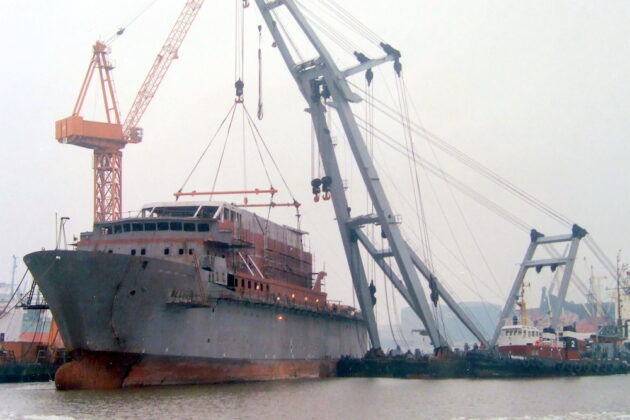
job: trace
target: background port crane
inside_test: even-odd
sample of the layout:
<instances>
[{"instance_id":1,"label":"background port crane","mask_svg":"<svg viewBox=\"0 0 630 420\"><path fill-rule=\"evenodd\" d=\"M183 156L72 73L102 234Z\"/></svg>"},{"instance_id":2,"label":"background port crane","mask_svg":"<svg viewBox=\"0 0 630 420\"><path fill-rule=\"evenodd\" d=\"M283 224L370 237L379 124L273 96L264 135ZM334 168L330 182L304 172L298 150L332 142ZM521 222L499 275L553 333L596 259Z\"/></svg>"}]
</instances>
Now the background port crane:
<instances>
[{"instance_id":1,"label":"background port crane","mask_svg":"<svg viewBox=\"0 0 630 420\"><path fill-rule=\"evenodd\" d=\"M71 117L56 121L56 139L61 143L85 147L93 150L94 191L94 222L112 221L120 219L122 211L122 149L129 143L138 143L142 140L143 130L138 126L139 122L156 92L172 61L178 57L178 50L205 0L187 0L176 22L156 58L137 95L122 125L113 82L112 73L113 67L108 59L109 49L107 45L99 41L94 44L92 57ZM107 122L86 121L80 115L85 97L95 72L99 77Z\"/></svg>"}]
</instances>

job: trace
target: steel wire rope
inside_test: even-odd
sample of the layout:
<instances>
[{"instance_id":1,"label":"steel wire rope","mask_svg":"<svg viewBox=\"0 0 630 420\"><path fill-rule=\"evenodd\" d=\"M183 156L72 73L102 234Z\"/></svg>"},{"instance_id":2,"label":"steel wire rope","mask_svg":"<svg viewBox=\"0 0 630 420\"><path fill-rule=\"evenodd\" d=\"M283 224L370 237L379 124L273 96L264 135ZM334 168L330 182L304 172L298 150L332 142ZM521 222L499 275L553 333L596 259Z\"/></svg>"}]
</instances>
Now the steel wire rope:
<instances>
[{"instance_id":1,"label":"steel wire rope","mask_svg":"<svg viewBox=\"0 0 630 420\"><path fill-rule=\"evenodd\" d=\"M395 189L396 189L400 196L404 197L397 188L396 183L392 182L392 185L393 183ZM387 177L388 175L386 171L384 171L384 173L385 173ZM450 248L446 247L444 248L448 249ZM409 205L408 202L407 204ZM382 170L381 172L383 172Z\"/></svg>"},{"instance_id":2,"label":"steel wire rope","mask_svg":"<svg viewBox=\"0 0 630 420\"><path fill-rule=\"evenodd\" d=\"M413 206L405 199L405 197L398 188L396 183L390 178L388 172L379 170L379 172L383 172L386 179L388 179L390 183L398 194L402 199L403 203L407 205L411 210ZM440 239L435 233L434 236L442 245L446 251L450 253L453 258L465 268L465 263L462 262L456 254L452 252L450 248ZM375 164L380 168L384 167L380 163L378 159L375 159ZM495 289L493 289L487 285L482 282L489 290L496 293ZM461 283L467 286L474 294L474 290L470 289L466 282ZM476 280L480 280L478 276ZM476 277L474 273L471 274ZM498 294L497 296L501 298ZM480 298L479 294L477 293Z\"/></svg>"},{"instance_id":3,"label":"steel wire rope","mask_svg":"<svg viewBox=\"0 0 630 420\"><path fill-rule=\"evenodd\" d=\"M364 340L362 340L361 335L359 331L358 323L354 323L355 329L354 327L357 337L357 341L361 349L362 348L366 347L368 347L364 345L366 344ZM356 302L358 299L355 292L354 287L352 287L352 298L353 308L357 309L356 308Z\"/></svg>"},{"instance_id":4,"label":"steel wire rope","mask_svg":"<svg viewBox=\"0 0 630 420\"><path fill-rule=\"evenodd\" d=\"M34 345L38 335L38 332L43 339L43 330L45 326L45 321L42 322L42 317L43 311L41 310L37 310L37 320L35 325L35 329L32 337L25 353L29 354ZM39 331L40 327L40 326L41 324L41 331Z\"/></svg>"},{"instance_id":5,"label":"steel wire rope","mask_svg":"<svg viewBox=\"0 0 630 420\"><path fill-rule=\"evenodd\" d=\"M392 325L390 309L389 304L389 300L387 288L388 281L384 275L383 280L385 293L385 297L387 314L388 322L392 338L397 347L399 347L399 343L396 339ZM387 264L389 271L389 278L393 277L392 276L392 269L391 265ZM383 240L381 237L381 248L383 245Z\"/></svg>"},{"instance_id":6,"label":"steel wire rope","mask_svg":"<svg viewBox=\"0 0 630 420\"><path fill-rule=\"evenodd\" d=\"M244 33L245 9L243 2L239 1L235 1L235 21L234 25L235 29L234 42L234 66L235 64L234 76L236 91L236 103L243 104L244 70L245 56L244 52L245 48ZM241 126L242 154L243 162L242 166L243 178L243 190L247 190L247 167L246 163L247 159L246 152L245 119L244 114L244 110L241 109Z\"/></svg>"},{"instance_id":7,"label":"steel wire rope","mask_svg":"<svg viewBox=\"0 0 630 420\"><path fill-rule=\"evenodd\" d=\"M365 84L365 90L367 93L365 100L365 105L364 109L367 122L368 121L372 121L373 115L372 99L374 87L373 82L368 78L366 73ZM366 125L364 130L370 158L373 159L374 156L373 151L374 147L373 128L372 130L373 125ZM376 263L374 258L369 255L368 271L370 272L372 279L376 277ZM368 194L366 194L366 199L365 208L366 214L374 214L374 204ZM366 228L370 241L374 244L374 224L369 224Z\"/></svg>"},{"instance_id":8,"label":"steel wire rope","mask_svg":"<svg viewBox=\"0 0 630 420\"><path fill-rule=\"evenodd\" d=\"M449 268L449 264L438 256L433 255L442 265L446 271L451 272L451 278L455 279L458 283L463 285L479 299L483 302L484 298L477 284L480 283L488 290L496 294L497 298L504 298L497 293L498 289L494 289L484 282L470 269L466 260L460 260L464 258L460 248L458 248L459 255L456 255L435 233L434 236L442 245L447 252L466 270L468 275L473 282L474 288L470 286L467 281L462 281L462 278ZM492 318L487 311L487 309L484 309L485 314L487 319L492 323ZM449 293L454 297L455 297L445 283L441 282L442 287L446 288ZM438 271L433 268L430 272L439 278ZM453 234L449 224L449 228L451 235ZM479 325L479 320L475 318L475 320ZM412 244L414 242L408 241Z\"/></svg>"},{"instance_id":9,"label":"steel wire rope","mask_svg":"<svg viewBox=\"0 0 630 420\"><path fill-rule=\"evenodd\" d=\"M373 31L350 13L337 4L332 1L328 0L323 0L322 4L338 16L341 21L352 27L365 38L375 44L379 44L384 41Z\"/></svg>"},{"instance_id":10,"label":"steel wire rope","mask_svg":"<svg viewBox=\"0 0 630 420\"><path fill-rule=\"evenodd\" d=\"M436 305L436 311L437 313L436 318L442 327L443 337L445 338L447 345L454 346L454 341L451 334L446 328L444 317L445 305ZM461 327L457 321L455 324L461 334L462 332Z\"/></svg>"},{"instance_id":11,"label":"steel wire rope","mask_svg":"<svg viewBox=\"0 0 630 420\"><path fill-rule=\"evenodd\" d=\"M402 83L402 76L400 73L396 80L396 90L401 117L400 122L403 127L403 133L405 140L405 155L409 165L410 175L414 196L415 213L420 231L420 237L423 244L422 248L425 260L430 272L435 272L432 257L427 222L427 218L422 197L422 192L420 187L419 178L417 167L413 162L413 158L416 154L414 149L412 133L410 129L408 107L406 92ZM437 311L433 311L436 321L440 315ZM438 319L437 332L440 333ZM434 303L434 310L438 304ZM443 335L445 333L442 327ZM385 82L386 87L389 88Z\"/></svg>"},{"instance_id":12,"label":"steel wire rope","mask_svg":"<svg viewBox=\"0 0 630 420\"><path fill-rule=\"evenodd\" d=\"M7 309L10 304L16 295L20 288L29 271L28 268L27 268L18 284L15 288L11 296L7 302L5 306L0 313L0 319L2 319L8 312L8 311L12 311L19 303L19 299L18 301L12 308L7 311ZM48 271L47 269L46 272Z\"/></svg>"},{"instance_id":13,"label":"steel wire rope","mask_svg":"<svg viewBox=\"0 0 630 420\"><path fill-rule=\"evenodd\" d=\"M442 282L441 284L447 291L456 302L463 303L463 299L448 285ZM465 311L463 306L460 307L474 324L480 327L482 324L479 319L473 312ZM452 277L458 279L458 275L454 271L449 268L447 263L439 257L436 256L436 259L443 264L446 271L450 272ZM475 294L475 291L468 286L464 283L463 283L469 291ZM495 323L492 319L490 325L494 325ZM458 317L458 322L463 324L461 320L460 321ZM501 296L499 296L500 299L505 299ZM481 299L482 303L486 300ZM472 333L470 330L466 329L468 331Z\"/></svg>"},{"instance_id":14,"label":"steel wire rope","mask_svg":"<svg viewBox=\"0 0 630 420\"><path fill-rule=\"evenodd\" d=\"M529 225L511 213L486 198L475 190L444 172L439 170L435 165L416 155L415 158L417 164L422 166L444 181L454 186L477 202L518 227L525 231L532 230ZM406 153L403 149L403 146L390 136L377 128L375 130L381 134L377 138L395 151L406 157ZM355 114L356 118L363 122L360 116Z\"/></svg>"},{"instance_id":15,"label":"steel wire rope","mask_svg":"<svg viewBox=\"0 0 630 420\"><path fill-rule=\"evenodd\" d=\"M128 28L139 18L147 12L158 0L152 0L137 14L126 24L122 26L113 34L109 37L105 43L109 46L117 39L117 37L122 35L126 30Z\"/></svg>"},{"instance_id":16,"label":"steel wire rope","mask_svg":"<svg viewBox=\"0 0 630 420\"><path fill-rule=\"evenodd\" d=\"M273 184L266 165L261 152L256 135L254 130L253 123L248 117L247 122L250 128L251 133L264 171L270 186L270 188L273 188ZM265 225L264 234L267 234L268 230L270 214L272 206L273 200L273 194L271 194L270 201L270 206L269 204ZM244 102L242 105L244 110L245 110ZM244 112L244 121L246 116Z\"/></svg>"},{"instance_id":17,"label":"steel wire rope","mask_svg":"<svg viewBox=\"0 0 630 420\"><path fill-rule=\"evenodd\" d=\"M297 203L297 201L290 188L285 178L282 173L265 141L255 123L253 126L257 134L276 170L288 192L292 199ZM246 114L249 120L253 122L253 119L245 106L243 106Z\"/></svg>"},{"instance_id":18,"label":"steel wire rope","mask_svg":"<svg viewBox=\"0 0 630 420\"><path fill-rule=\"evenodd\" d=\"M451 197L456 206L461 218L465 225L473 242L487 269L498 288L500 288L499 282L491 268L484 253L483 252L479 244L475 235L474 235L466 217L457 199L454 194L450 184L447 184L448 190ZM431 142L427 142L435 161L436 161L438 170L444 172L443 168L433 147ZM409 99L418 119L418 124L423 127L419 112L413 101L413 97ZM402 80L405 92L407 91L403 73Z\"/></svg>"},{"instance_id":19,"label":"steel wire rope","mask_svg":"<svg viewBox=\"0 0 630 420\"><path fill-rule=\"evenodd\" d=\"M208 143L190 172L183 183L178 192L182 192L184 188L197 168L200 163L204 157L225 123L230 115L233 115L236 105L234 102L230 108L229 108L228 112L223 119L215 132Z\"/></svg>"},{"instance_id":20,"label":"steel wire rope","mask_svg":"<svg viewBox=\"0 0 630 420\"><path fill-rule=\"evenodd\" d=\"M267 171L267 166L260 150L260 146L258 144L258 140L254 131L254 127L252 125L255 123L250 119L248 117L247 122L256 146L256 149L260 158L260 162L262 165L269 184L270 189L273 189L273 182L271 182L271 178L269 175L269 171ZM267 207L267 217L265 220L265 229L263 233L267 234L269 230L269 219L271 215L271 209L273 206L273 192L269 199L269 207ZM243 102L242 107L245 112L245 105ZM243 113L243 120L245 120L245 113ZM243 162L244 164L247 162ZM298 221L299 224L299 218Z\"/></svg>"},{"instance_id":21,"label":"steel wire rope","mask_svg":"<svg viewBox=\"0 0 630 420\"><path fill-rule=\"evenodd\" d=\"M582 296L589 300L590 292L588 286L587 287L578 275L573 271L570 278L570 284L575 286ZM568 246L565 246L565 250L561 253L551 244L545 244L544 248L547 252L552 258L559 258L563 255L567 255L568 251ZM560 266L554 275L554 279L553 280L555 285L555 280L559 274L560 270L565 268L562 266ZM587 312L589 312L584 303L580 305L582 305ZM551 287L547 292L551 293ZM607 309L603 309L605 313Z\"/></svg>"},{"instance_id":22,"label":"steel wire rope","mask_svg":"<svg viewBox=\"0 0 630 420\"><path fill-rule=\"evenodd\" d=\"M461 260L461 255L456 255L451 249L451 247L446 245L439 236L434 233L433 236L451 256L457 262L466 270L466 263ZM498 295L497 289L492 288L492 287L481 280L473 271L467 270L470 276L483 284L486 289L496 295L500 299L504 297ZM457 274L453 276L460 284L462 284L470 291L474 294L478 296L479 299L483 300L481 293L478 289L475 290L470 287L467 282L461 280L461 279ZM433 256L444 265L443 266L450 272L454 274L453 270L448 269L448 264L435 255ZM407 203L409 207L412 205ZM436 269L432 272L436 273Z\"/></svg>"},{"instance_id":23,"label":"steel wire rope","mask_svg":"<svg viewBox=\"0 0 630 420\"><path fill-rule=\"evenodd\" d=\"M442 265L442 269L450 273L450 278L457 280L459 284L463 285L467 290L474 294L479 298L483 300L482 296L466 282L462 280L456 272L450 268L450 263L441 258L437 255L434 255L435 259ZM440 239L440 237L434 234L435 240L440 243L450 256L459 264L463 267L464 265L457 255ZM497 299L504 299L504 297L500 295L498 291L487 284L483 283L482 279L473 272L473 277L487 288L487 290L493 294ZM452 290L445 282L441 282L441 285L447 289L447 291ZM442 278L439 274L440 270L437 270L433 273L439 278ZM409 244L413 246L416 242L412 239Z\"/></svg>"},{"instance_id":24,"label":"steel wire rope","mask_svg":"<svg viewBox=\"0 0 630 420\"><path fill-rule=\"evenodd\" d=\"M439 170L435 165L423 158L416 155L414 158L416 163L422 166L426 169L445 182L449 183L454 186L474 200L503 218L522 230L527 232L531 230L531 226L515 215L488 199L480 193L445 172ZM393 150L405 156L405 152L402 145L395 139L383 131L375 127L375 132L378 132L377 139L378 139ZM365 124L361 117L355 114L355 116L361 123Z\"/></svg>"},{"instance_id":25,"label":"steel wire rope","mask_svg":"<svg viewBox=\"0 0 630 420\"><path fill-rule=\"evenodd\" d=\"M273 184L269 173L263 157L257 137L256 138L255 132L252 121L248 118L247 119L247 120L256 148L268 182L269 182L270 187Z\"/></svg>"},{"instance_id":26,"label":"steel wire rope","mask_svg":"<svg viewBox=\"0 0 630 420\"><path fill-rule=\"evenodd\" d=\"M263 72L262 67L262 25L258 24L257 28L259 33L258 42L258 93L257 116L258 120L262 120L264 115L263 106L263 101L262 76Z\"/></svg>"},{"instance_id":27,"label":"steel wire rope","mask_svg":"<svg viewBox=\"0 0 630 420\"><path fill-rule=\"evenodd\" d=\"M571 220L553 209L537 198L511 183L507 180L474 159L423 127L418 127L418 125L412 121L412 126L417 133L433 143L446 153L451 155L464 164L489 179L518 197L525 202L558 221L569 226L573 224ZM391 115L397 113L397 111L376 98L376 103L384 108L384 110L375 105L375 108L395 121L401 117ZM347 82L357 89L363 90L357 85L349 81Z\"/></svg>"},{"instance_id":28,"label":"steel wire rope","mask_svg":"<svg viewBox=\"0 0 630 420\"><path fill-rule=\"evenodd\" d=\"M397 303L396 298L396 294L394 290L393 283L392 285L392 304L393 308L394 318L396 322L397 328L399 335L402 339L402 340L408 349L410 348L409 344L406 338L402 329L401 322L399 314L400 314Z\"/></svg>"},{"instance_id":29,"label":"steel wire rope","mask_svg":"<svg viewBox=\"0 0 630 420\"><path fill-rule=\"evenodd\" d=\"M272 15L277 27L281 33L282 37L288 41L288 45L292 47L294 52L302 63L304 60L299 50L295 44L293 40L289 35L287 30L282 22L276 9L275 8L270 10L270 14Z\"/></svg>"},{"instance_id":30,"label":"steel wire rope","mask_svg":"<svg viewBox=\"0 0 630 420\"><path fill-rule=\"evenodd\" d=\"M233 107L225 138L218 165L216 171L211 191L214 192L218 178L225 152L228 141L230 134L232 124L236 110L236 107Z\"/></svg>"},{"instance_id":31,"label":"steel wire rope","mask_svg":"<svg viewBox=\"0 0 630 420\"><path fill-rule=\"evenodd\" d=\"M603 251L595 241L590 235L585 238L585 242L587 246L593 253L598 260L604 267L612 277L612 278L616 278L617 274L617 270L612 264Z\"/></svg>"},{"instance_id":32,"label":"steel wire rope","mask_svg":"<svg viewBox=\"0 0 630 420\"><path fill-rule=\"evenodd\" d=\"M406 156L409 167L414 196L414 204L416 208L415 212L423 243L424 258L430 270L434 271L431 255L431 250L427 227L427 217L424 206L417 167L413 162L413 157L416 156L413 143L413 139L409 124L409 118L406 97L406 90L401 86L402 80L402 75L396 78L396 85L401 117L401 122L403 126L403 132L405 140Z\"/></svg>"},{"instance_id":33,"label":"steel wire rope","mask_svg":"<svg viewBox=\"0 0 630 420\"><path fill-rule=\"evenodd\" d=\"M306 16L310 19L310 23L329 39L334 42L348 53L351 54L358 49L349 39L336 30L330 25L328 24L314 12L310 9L299 2L295 2L298 3L305 13Z\"/></svg>"}]
</instances>

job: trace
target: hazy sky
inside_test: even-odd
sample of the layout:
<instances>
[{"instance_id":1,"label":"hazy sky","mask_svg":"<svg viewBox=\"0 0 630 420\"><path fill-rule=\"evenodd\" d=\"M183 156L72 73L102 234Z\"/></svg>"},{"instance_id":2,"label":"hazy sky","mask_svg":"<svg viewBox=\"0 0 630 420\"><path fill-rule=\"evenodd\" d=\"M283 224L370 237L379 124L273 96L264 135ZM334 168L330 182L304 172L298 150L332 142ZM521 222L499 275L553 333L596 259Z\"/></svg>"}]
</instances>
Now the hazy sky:
<instances>
[{"instance_id":1,"label":"hazy sky","mask_svg":"<svg viewBox=\"0 0 630 420\"><path fill-rule=\"evenodd\" d=\"M399 0L386 2L347 0L343 7L402 53L405 81L413 104L412 119L587 229L613 261L619 249L625 261L629 260L630 209L628 160L630 129L630 1L449 1ZM9 281L12 256L54 246L55 213L69 217L68 237L91 229L92 207L91 151L56 143L53 121L70 115L96 39L106 39L135 18L150 1L60 1L0 2L0 33L3 61L0 71L2 146L0 189L2 193L3 240L0 246L0 282ZM234 3L207 1L141 124L145 131L145 140L124 150L123 211L137 210L144 202L170 201L233 102L234 64ZM530 238L495 216L421 171L420 175L436 267L443 280L461 299L503 301ZM265 30L263 34L263 87L266 117L258 126L302 206L303 228L312 232L309 239L319 269L326 264L330 297L352 302L351 287L330 203L312 203L309 184L311 177L311 131L304 102ZM184 2L160 0L143 14L111 45L120 110L125 113ZM568 229L537 213L428 146L423 138L415 137L421 155L547 234L565 233ZM410 181L397 181L408 174L406 159L377 144L375 152L385 183L400 188L389 197L410 233L415 226ZM257 95L257 25L261 20L253 2L246 15L246 105L255 114ZM243 186L240 127L218 185L226 188ZM338 151L356 213L361 212L362 195L340 133ZM219 150L214 148L188 187L199 190L210 189ZM390 103L395 82L390 63L376 71L376 88ZM605 275L594 259L582 252L577 266L585 273L585 267L593 263L596 275ZM100 104L88 98L82 115L99 119ZM275 210L272 218L294 225L290 211ZM534 302L547 279L532 281ZM246 184L250 187L268 187L254 181L256 170L251 168ZM258 166L250 143L246 157L250 167ZM384 299L379 300L379 318L384 321ZM350 28L335 26L339 32L350 34ZM306 3L316 12L321 2ZM390 133L402 141L402 131ZM378 48L366 48L374 57Z\"/></svg>"}]
</instances>

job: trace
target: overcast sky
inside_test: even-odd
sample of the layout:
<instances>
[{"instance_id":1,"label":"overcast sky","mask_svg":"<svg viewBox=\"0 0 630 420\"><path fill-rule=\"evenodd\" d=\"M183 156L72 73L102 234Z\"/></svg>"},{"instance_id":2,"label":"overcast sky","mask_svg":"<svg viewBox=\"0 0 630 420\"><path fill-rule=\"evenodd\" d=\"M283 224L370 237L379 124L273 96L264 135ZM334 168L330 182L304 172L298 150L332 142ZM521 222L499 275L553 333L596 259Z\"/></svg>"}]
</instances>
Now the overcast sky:
<instances>
[{"instance_id":1,"label":"overcast sky","mask_svg":"<svg viewBox=\"0 0 630 420\"><path fill-rule=\"evenodd\" d=\"M628 162L630 127L630 1L450 1L398 0L385 2L349 0L341 3L370 29L402 52L403 74L413 106L410 116L423 126L587 229L612 261L621 249L623 260L629 261L630 207ZM184 2L159 0L139 16L150 1L61 0L57 1L0 2L0 33L3 61L0 71L2 144L0 188L2 195L3 240L0 246L0 282L10 280L12 255L22 256L37 249L54 247L55 213L69 217L68 237L91 229L92 209L91 151L56 143L53 121L70 115L96 39L105 40L132 21L124 35L111 44L119 104L124 115ZM137 210L145 202L168 201L180 186L234 100L234 2L206 2L141 124L146 140L124 150L123 211ZM460 299L502 302L529 241L528 235L496 217L422 171L420 175L436 268L446 284ZM309 184L311 177L311 131L304 102L265 30L263 34L263 90L265 117L258 125L298 200L303 202L303 229L313 232L308 239L320 270L324 265L329 274L327 285L331 297L352 302L351 286L330 203L313 203ZM414 138L423 156L546 234L566 233L567 228L531 209L435 151L422 138ZM390 185L390 199L409 233L418 225L413 211L411 181L396 181L407 174L407 160L377 144L374 151L385 183ZM242 173L242 139L233 132L232 148L217 184L223 188L268 187L266 180L256 186L255 153L251 143L245 157L251 170L245 183ZM261 22L253 2L246 15L246 105L255 114L257 95L257 24ZM353 203L364 203L342 134L338 132L341 163ZM187 189L209 189L216 169L218 149L214 148ZM376 71L375 88L390 102L395 81L390 63ZM583 252L577 265L584 272L592 264L597 275L605 275L595 259ZM99 119L100 104L90 97L82 110L86 119ZM271 217L288 224L295 224L290 210L274 210ZM534 306L548 277L532 281ZM336 26L337 30L351 38L351 28ZM374 57L379 48L365 46ZM353 57L338 55L343 64ZM403 131L391 133L402 141ZM384 321L381 298L379 318ZM360 74L354 83L362 85ZM284 189L279 180L273 186Z\"/></svg>"}]
</instances>

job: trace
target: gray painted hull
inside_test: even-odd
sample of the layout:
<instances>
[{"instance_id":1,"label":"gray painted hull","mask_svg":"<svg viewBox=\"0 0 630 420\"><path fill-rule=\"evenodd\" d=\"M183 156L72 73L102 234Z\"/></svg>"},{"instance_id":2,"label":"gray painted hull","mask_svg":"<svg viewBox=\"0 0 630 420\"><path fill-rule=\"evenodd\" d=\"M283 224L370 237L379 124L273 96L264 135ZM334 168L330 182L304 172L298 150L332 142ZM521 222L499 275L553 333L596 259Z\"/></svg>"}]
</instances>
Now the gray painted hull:
<instances>
[{"instance_id":1,"label":"gray painted hull","mask_svg":"<svg viewBox=\"0 0 630 420\"><path fill-rule=\"evenodd\" d=\"M343 355L362 356L366 350L366 331L364 321L356 317L312 311L261 302L250 302L237 299L233 292L213 283L201 283L194 267L185 264L153 258L85 251L42 251L27 255L24 259L49 305L67 349L76 352L101 352L165 357L196 358L233 363L238 360L260 362L337 359ZM182 302L179 296L205 296L203 300Z\"/></svg>"}]
</instances>

